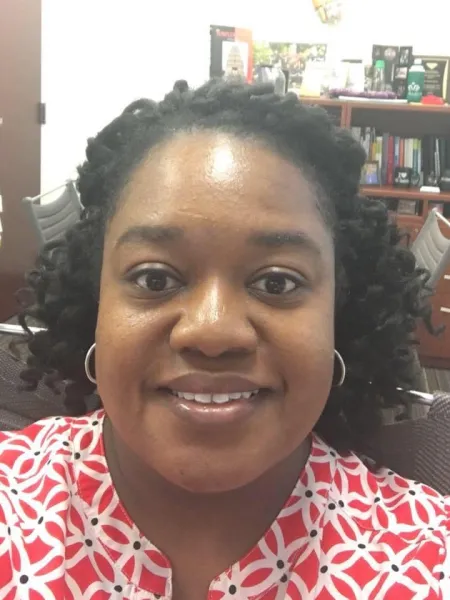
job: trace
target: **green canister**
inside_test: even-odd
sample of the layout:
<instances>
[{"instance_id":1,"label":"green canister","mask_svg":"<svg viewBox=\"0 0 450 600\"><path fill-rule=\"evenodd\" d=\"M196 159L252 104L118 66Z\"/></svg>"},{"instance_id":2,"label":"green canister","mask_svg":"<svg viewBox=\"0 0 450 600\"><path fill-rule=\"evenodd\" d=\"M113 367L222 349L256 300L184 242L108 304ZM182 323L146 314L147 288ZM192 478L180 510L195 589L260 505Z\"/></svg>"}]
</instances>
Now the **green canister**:
<instances>
[{"instance_id":1,"label":"green canister","mask_svg":"<svg viewBox=\"0 0 450 600\"><path fill-rule=\"evenodd\" d=\"M424 78L425 70L422 64L422 59L415 59L414 64L410 69L408 74L407 83L407 98L408 102L415 102L417 103L421 101L423 95L424 83Z\"/></svg>"}]
</instances>

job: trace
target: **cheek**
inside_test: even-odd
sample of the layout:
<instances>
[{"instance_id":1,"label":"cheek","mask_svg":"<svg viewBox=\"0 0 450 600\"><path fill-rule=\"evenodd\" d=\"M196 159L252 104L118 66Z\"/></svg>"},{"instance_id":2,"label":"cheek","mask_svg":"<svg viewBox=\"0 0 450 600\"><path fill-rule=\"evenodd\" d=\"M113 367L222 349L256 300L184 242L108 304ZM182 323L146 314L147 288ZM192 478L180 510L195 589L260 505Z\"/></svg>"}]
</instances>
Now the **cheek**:
<instances>
[{"instance_id":1,"label":"cheek","mask_svg":"<svg viewBox=\"0 0 450 600\"><path fill-rule=\"evenodd\" d=\"M160 321L156 314L131 307L112 294L105 294L101 300L96 332L96 369L99 393L106 398L125 388L131 392L132 388L140 385L142 378L151 370L156 344L160 350L162 345L158 341L162 334Z\"/></svg>"},{"instance_id":2,"label":"cheek","mask_svg":"<svg viewBox=\"0 0 450 600\"><path fill-rule=\"evenodd\" d=\"M319 369L332 367L333 362L334 338L334 305L332 294L328 294L328 297L316 297L306 305L293 312L280 313L277 319L273 342L279 349L278 353L284 365L288 367L291 373L300 377L310 376Z\"/></svg>"},{"instance_id":3,"label":"cheek","mask_svg":"<svg viewBox=\"0 0 450 600\"><path fill-rule=\"evenodd\" d=\"M303 308L294 314L287 316L281 315L278 325L278 334L274 342L278 349L277 356L279 372L283 373L287 397L286 408L289 414L286 423L287 427L294 429L299 426L299 420L302 427L306 424L312 428L322 412L329 395L332 384L334 367L334 310L332 302L318 302L309 308Z\"/></svg>"}]
</instances>

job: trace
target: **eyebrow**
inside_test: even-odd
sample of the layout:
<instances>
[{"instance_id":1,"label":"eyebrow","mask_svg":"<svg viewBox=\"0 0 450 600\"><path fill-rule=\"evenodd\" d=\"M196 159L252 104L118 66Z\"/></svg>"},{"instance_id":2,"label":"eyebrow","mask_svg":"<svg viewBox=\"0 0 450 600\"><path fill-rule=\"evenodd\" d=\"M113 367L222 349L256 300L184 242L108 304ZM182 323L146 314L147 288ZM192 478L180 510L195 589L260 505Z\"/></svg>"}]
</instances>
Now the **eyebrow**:
<instances>
[{"instance_id":1,"label":"eyebrow","mask_svg":"<svg viewBox=\"0 0 450 600\"><path fill-rule=\"evenodd\" d=\"M182 229L177 227L153 226L149 226L145 225L132 227L123 233L118 240L115 245L116 248L126 244L148 244L162 242L168 242L177 240L183 237L184 233Z\"/></svg>"},{"instance_id":2,"label":"eyebrow","mask_svg":"<svg viewBox=\"0 0 450 600\"><path fill-rule=\"evenodd\" d=\"M322 254L319 244L309 235L305 232L301 231L291 230L285 231L264 231L253 233L250 237L251 242L257 245L264 246L270 248L295 247L305 249L319 256Z\"/></svg>"},{"instance_id":3,"label":"eyebrow","mask_svg":"<svg viewBox=\"0 0 450 600\"><path fill-rule=\"evenodd\" d=\"M305 232L294 230L285 230L283 231L260 231L252 233L249 237L250 243L260 246L270 248L295 247L305 249L316 255L321 256L321 251L320 246L316 243L314 239ZM132 227L123 233L115 244L116 248L126 244L145 244L160 243L176 241L184 237L184 231L181 227L158 226L143 225Z\"/></svg>"}]
</instances>

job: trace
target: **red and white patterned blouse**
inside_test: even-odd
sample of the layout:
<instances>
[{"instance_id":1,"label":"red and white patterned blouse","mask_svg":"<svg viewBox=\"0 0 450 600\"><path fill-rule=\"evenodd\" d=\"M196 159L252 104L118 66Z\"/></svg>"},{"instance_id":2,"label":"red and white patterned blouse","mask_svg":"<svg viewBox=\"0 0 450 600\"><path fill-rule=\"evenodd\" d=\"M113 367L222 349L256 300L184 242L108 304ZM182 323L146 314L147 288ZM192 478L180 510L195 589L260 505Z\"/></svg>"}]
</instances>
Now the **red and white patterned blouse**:
<instances>
[{"instance_id":1,"label":"red and white patterned blouse","mask_svg":"<svg viewBox=\"0 0 450 600\"><path fill-rule=\"evenodd\" d=\"M311 455L287 503L272 526L252 551L211 583L208 600L306 600L409 600L450 599L450 502L425 486L404 479L387 470L371 473L355 455L341 456L317 437L313 438ZM102 599L150 600L171 598L171 569L168 560L151 542L143 537L122 506L108 472L102 438L103 410L81 418L53 418L36 423L21 432L0 433L0 600L59 600Z\"/></svg>"}]
</instances>

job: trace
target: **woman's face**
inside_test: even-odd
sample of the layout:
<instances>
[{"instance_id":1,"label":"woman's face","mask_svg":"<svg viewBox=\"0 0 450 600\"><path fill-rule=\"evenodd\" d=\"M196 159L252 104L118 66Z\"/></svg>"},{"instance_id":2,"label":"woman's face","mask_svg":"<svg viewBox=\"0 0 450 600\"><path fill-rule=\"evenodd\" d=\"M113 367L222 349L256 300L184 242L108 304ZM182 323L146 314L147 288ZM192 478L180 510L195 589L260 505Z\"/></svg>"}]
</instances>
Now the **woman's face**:
<instances>
[{"instance_id":1,"label":"woman's face","mask_svg":"<svg viewBox=\"0 0 450 600\"><path fill-rule=\"evenodd\" d=\"M99 392L116 436L145 464L169 481L193 492L230 491L253 481L303 445L325 406L331 385L334 363L334 257L332 239L319 213L314 189L297 168L262 145L219 132L181 133L148 156L130 178L106 233L102 270L96 353L96 373Z\"/></svg>"}]
</instances>

